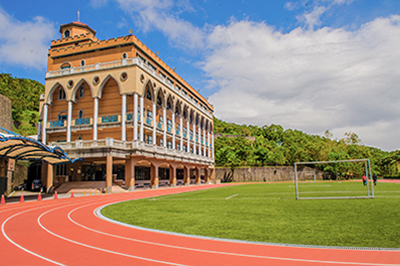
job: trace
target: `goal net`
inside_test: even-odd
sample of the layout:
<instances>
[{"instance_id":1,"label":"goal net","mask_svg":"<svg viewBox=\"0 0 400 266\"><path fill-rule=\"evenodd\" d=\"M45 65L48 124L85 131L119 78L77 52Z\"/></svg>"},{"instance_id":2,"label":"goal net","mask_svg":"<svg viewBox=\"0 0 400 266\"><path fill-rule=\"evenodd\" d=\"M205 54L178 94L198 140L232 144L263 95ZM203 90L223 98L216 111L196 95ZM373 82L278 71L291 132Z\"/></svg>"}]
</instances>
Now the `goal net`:
<instances>
[{"instance_id":1,"label":"goal net","mask_svg":"<svg viewBox=\"0 0 400 266\"><path fill-rule=\"evenodd\" d=\"M368 159L354 159L352 160L322 161L312 162L296 162L294 165L294 170L296 195L296 199L339 199L362 198L374 198L373 183L371 171L370 160ZM365 176L365 182L361 178Z\"/></svg>"}]
</instances>

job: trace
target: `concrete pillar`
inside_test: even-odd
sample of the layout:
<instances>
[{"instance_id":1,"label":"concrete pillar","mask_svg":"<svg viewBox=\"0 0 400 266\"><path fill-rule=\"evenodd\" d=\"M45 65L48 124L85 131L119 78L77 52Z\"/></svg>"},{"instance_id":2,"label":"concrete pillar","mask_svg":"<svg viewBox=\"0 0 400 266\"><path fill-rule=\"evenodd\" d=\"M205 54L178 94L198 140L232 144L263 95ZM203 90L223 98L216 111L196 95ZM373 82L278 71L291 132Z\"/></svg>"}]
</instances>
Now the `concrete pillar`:
<instances>
[{"instance_id":1,"label":"concrete pillar","mask_svg":"<svg viewBox=\"0 0 400 266\"><path fill-rule=\"evenodd\" d=\"M98 130L97 126L98 120L98 98L96 98L98 97L94 98L94 111L93 128L93 140L97 140L98 134Z\"/></svg>"},{"instance_id":2,"label":"concrete pillar","mask_svg":"<svg viewBox=\"0 0 400 266\"><path fill-rule=\"evenodd\" d=\"M126 104L126 94L123 94L122 97L122 104L121 113L122 117L121 122L121 139L122 141L126 141L126 109L127 111Z\"/></svg>"},{"instance_id":3,"label":"concrete pillar","mask_svg":"<svg viewBox=\"0 0 400 266\"><path fill-rule=\"evenodd\" d=\"M206 166L206 168L204 168L204 182L205 184L209 184L209 178L208 174L209 170Z\"/></svg>"},{"instance_id":4,"label":"concrete pillar","mask_svg":"<svg viewBox=\"0 0 400 266\"><path fill-rule=\"evenodd\" d=\"M47 164L47 173L46 186L47 192L52 188L53 184L53 176L54 178L53 170L53 166L51 164Z\"/></svg>"},{"instance_id":5,"label":"concrete pillar","mask_svg":"<svg viewBox=\"0 0 400 266\"><path fill-rule=\"evenodd\" d=\"M176 187L177 180L176 177L176 166L171 164L170 163L169 174L170 174L169 185L171 187Z\"/></svg>"},{"instance_id":6,"label":"concrete pillar","mask_svg":"<svg viewBox=\"0 0 400 266\"><path fill-rule=\"evenodd\" d=\"M125 163L125 185L129 190L130 191L134 191L135 185L135 166L137 162L137 160L131 157L132 158L127 159Z\"/></svg>"},{"instance_id":7,"label":"concrete pillar","mask_svg":"<svg viewBox=\"0 0 400 266\"><path fill-rule=\"evenodd\" d=\"M6 194L8 194L12 192L12 191L13 173L15 169L15 160L13 159L8 159L7 168L7 172L6 177L7 175L7 181Z\"/></svg>"},{"instance_id":8,"label":"concrete pillar","mask_svg":"<svg viewBox=\"0 0 400 266\"><path fill-rule=\"evenodd\" d=\"M48 105L46 102L43 106L43 119L42 136L42 143L46 144L47 140L47 135L46 131L48 115Z\"/></svg>"},{"instance_id":9,"label":"concrete pillar","mask_svg":"<svg viewBox=\"0 0 400 266\"><path fill-rule=\"evenodd\" d=\"M145 119L144 110L144 97L142 97L144 96L140 97L140 109L141 123L140 132L140 136L139 138L142 143L144 140L144 117Z\"/></svg>"},{"instance_id":10,"label":"concrete pillar","mask_svg":"<svg viewBox=\"0 0 400 266\"><path fill-rule=\"evenodd\" d=\"M200 169L201 168L197 167L195 169L195 183L196 185L200 185L201 183Z\"/></svg>"},{"instance_id":11,"label":"concrete pillar","mask_svg":"<svg viewBox=\"0 0 400 266\"><path fill-rule=\"evenodd\" d=\"M134 126L133 139L135 142L138 138L138 94L136 93L134 93L134 100L133 111L134 109L133 116Z\"/></svg>"},{"instance_id":12,"label":"concrete pillar","mask_svg":"<svg viewBox=\"0 0 400 266\"><path fill-rule=\"evenodd\" d=\"M209 181L211 181L215 183L216 183L215 174L215 168L209 168Z\"/></svg>"},{"instance_id":13,"label":"concrete pillar","mask_svg":"<svg viewBox=\"0 0 400 266\"><path fill-rule=\"evenodd\" d=\"M158 188L159 180L158 173L159 165L156 163L152 163L151 165L150 174L151 176L150 185L152 189L156 189Z\"/></svg>"},{"instance_id":14,"label":"concrete pillar","mask_svg":"<svg viewBox=\"0 0 400 266\"><path fill-rule=\"evenodd\" d=\"M71 132L72 116L72 107L73 109L72 101L68 101L68 108L67 125L67 142L70 142L71 140Z\"/></svg>"},{"instance_id":15,"label":"concrete pillar","mask_svg":"<svg viewBox=\"0 0 400 266\"><path fill-rule=\"evenodd\" d=\"M106 163L106 189L107 193L112 193L112 179L113 157L111 156L107 156Z\"/></svg>"},{"instance_id":16,"label":"concrete pillar","mask_svg":"<svg viewBox=\"0 0 400 266\"><path fill-rule=\"evenodd\" d=\"M125 187L130 188L131 184L132 169L131 168L131 159L130 157L125 160Z\"/></svg>"},{"instance_id":17,"label":"concrete pillar","mask_svg":"<svg viewBox=\"0 0 400 266\"><path fill-rule=\"evenodd\" d=\"M186 166L184 166L184 181L183 181L185 186L191 185L190 184L190 167Z\"/></svg>"}]
</instances>

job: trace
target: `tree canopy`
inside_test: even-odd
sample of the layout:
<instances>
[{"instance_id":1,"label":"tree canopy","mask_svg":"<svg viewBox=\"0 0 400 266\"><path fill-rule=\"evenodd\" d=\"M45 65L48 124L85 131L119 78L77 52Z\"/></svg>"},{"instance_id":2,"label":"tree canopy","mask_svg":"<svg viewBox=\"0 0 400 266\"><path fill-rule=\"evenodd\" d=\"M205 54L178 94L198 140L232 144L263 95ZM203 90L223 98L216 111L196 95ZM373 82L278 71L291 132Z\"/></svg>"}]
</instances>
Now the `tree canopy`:
<instances>
[{"instance_id":1,"label":"tree canopy","mask_svg":"<svg viewBox=\"0 0 400 266\"><path fill-rule=\"evenodd\" d=\"M1 94L9 98L12 102L12 116L14 128L14 132L18 133L25 136L28 135L33 135L37 134L37 128L34 126L38 123L39 115L39 105L40 95L45 93L44 85L37 81L29 79L11 77L11 74L0 73L0 94Z\"/></svg>"},{"instance_id":2,"label":"tree canopy","mask_svg":"<svg viewBox=\"0 0 400 266\"><path fill-rule=\"evenodd\" d=\"M215 139L215 160L216 166L231 167L281 165L292 165L296 162L321 161L328 161L352 159L370 159L373 173L381 176L386 175L394 176L399 175L400 150L389 152L384 151L377 148L360 145L361 141L356 133L352 132L347 132L342 139L336 140L332 139L332 134L327 130L323 136L314 135L310 135L298 130L290 129L284 130L282 126L273 124L260 127L249 125L239 125L222 121L214 117L214 133L220 133L224 136ZM360 174L360 169L352 169L347 163L334 166L324 166L323 170L335 172L340 171L344 173ZM251 136L256 137L254 141L246 138L246 136ZM232 138L225 135L240 135L240 137Z\"/></svg>"}]
</instances>

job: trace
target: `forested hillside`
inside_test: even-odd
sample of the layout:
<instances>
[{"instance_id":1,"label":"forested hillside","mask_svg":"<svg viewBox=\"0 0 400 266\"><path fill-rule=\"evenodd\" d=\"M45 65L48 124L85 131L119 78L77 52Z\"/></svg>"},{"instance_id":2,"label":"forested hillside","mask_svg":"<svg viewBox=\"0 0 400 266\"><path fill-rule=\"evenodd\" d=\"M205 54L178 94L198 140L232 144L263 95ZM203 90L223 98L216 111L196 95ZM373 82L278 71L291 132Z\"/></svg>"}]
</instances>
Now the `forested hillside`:
<instances>
[{"instance_id":1,"label":"forested hillside","mask_svg":"<svg viewBox=\"0 0 400 266\"><path fill-rule=\"evenodd\" d=\"M332 139L332 135L327 129L325 136L309 135L298 130L294 130L290 129L284 130L281 126L272 124L260 127L256 126L239 125L225 122L214 117L214 133L220 133L227 135L256 136L255 142L244 137L229 138L227 137L220 137L215 139L215 162L217 166L233 167L248 166L287 165L292 165L296 162L340 160L351 159L362 159L369 158L371 161L372 171L378 175L394 176L399 175L398 166L400 160L400 150L392 152L386 152L376 148L360 145L361 141L356 133L349 132L345 134L344 138L337 140ZM323 170L337 170L332 168Z\"/></svg>"},{"instance_id":2,"label":"forested hillside","mask_svg":"<svg viewBox=\"0 0 400 266\"><path fill-rule=\"evenodd\" d=\"M13 78L10 74L0 73L0 94L1 94L9 98L12 102L12 116L14 127L13 131L25 136L37 134L37 129L34 125L38 123L39 113L39 102L40 94L44 94L45 90L43 84L35 80L20 78Z\"/></svg>"}]
</instances>

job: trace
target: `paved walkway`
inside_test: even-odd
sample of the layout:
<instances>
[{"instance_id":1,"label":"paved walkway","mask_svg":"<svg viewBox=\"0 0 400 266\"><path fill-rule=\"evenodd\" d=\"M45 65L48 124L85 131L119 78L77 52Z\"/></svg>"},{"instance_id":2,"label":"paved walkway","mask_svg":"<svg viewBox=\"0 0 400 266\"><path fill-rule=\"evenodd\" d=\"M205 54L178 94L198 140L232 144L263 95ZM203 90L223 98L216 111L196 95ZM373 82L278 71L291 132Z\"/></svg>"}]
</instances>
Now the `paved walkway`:
<instances>
[{"instance_id":1,"label":"paved walkway","mask_svg":"<svg viewBox=\"0 0 400 266\"><path fill-rule=\"evenodd\" d=\"M124 193L74 198L60 198L56 200L46 200L4 205L0 206L0 223L1 227L0 242L0 265L279 265L393 265L400 264L400 251L378 250L365 250L289 247L274 245L247 243L185 236L155 232L113 223L100 218L96 214L96 210L104 205L122 201L212 188L227 185L205 185L152 190L146 190Z\"/></svg>"}]
</instances>

